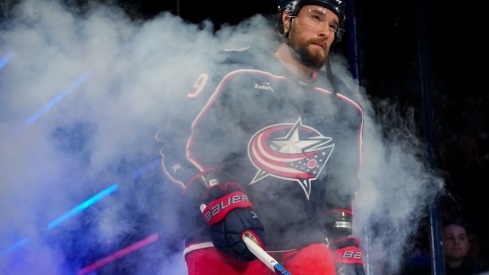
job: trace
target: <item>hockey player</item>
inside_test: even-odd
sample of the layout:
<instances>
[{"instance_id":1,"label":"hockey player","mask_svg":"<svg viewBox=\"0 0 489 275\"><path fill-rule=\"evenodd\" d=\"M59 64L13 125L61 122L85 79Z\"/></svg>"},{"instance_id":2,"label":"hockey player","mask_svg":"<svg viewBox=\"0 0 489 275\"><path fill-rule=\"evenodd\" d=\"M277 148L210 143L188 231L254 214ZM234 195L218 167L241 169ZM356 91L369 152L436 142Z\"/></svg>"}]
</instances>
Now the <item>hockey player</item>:
<instances>
[{"instance_id":1,"label":"hockey player","mask_svg":"<svg viewBox=\"0 0 489 275\"><path fill-rule=\"evenodd\" d=\"M185 256L189 275L260 275L271 274L270 270L249 251L242 239L244 232L250 232L264 249L293 275L363 274L363 252L359 247L359 240L352 236L352 201L359 186L357 172L361 163L363 114L354 94L338 81L332 82L323 69L332 45L340 40L343 33L345 20L345 3L341 0L284 0L279 3L277 31L281 35L274 51L252 47L244 49L223 51L223 61L219 66L225 74L202 73L193 85L194 90L188 93L184 107L168 121L167 130L163 133L165 145L162 151L162 168L168 179L182 187L185 199L182 216L185 221Z\"/></svg>"}]
</instances>

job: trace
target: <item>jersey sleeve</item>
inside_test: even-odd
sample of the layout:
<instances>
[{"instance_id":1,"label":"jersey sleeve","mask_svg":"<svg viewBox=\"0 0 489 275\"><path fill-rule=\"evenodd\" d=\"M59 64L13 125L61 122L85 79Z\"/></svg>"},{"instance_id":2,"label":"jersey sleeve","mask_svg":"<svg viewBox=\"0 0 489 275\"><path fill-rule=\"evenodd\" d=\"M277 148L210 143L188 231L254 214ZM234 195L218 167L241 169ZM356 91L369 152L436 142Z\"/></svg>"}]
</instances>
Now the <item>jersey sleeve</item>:
<instances>
[{"instance_id":1,"label":"jersey sleeve","mask_svg":"<svg viewBox=\"0 0 489 275\"><path fill-rule=\"evenodd\" d=\"M359 103L358 95L342 82L338 81L337 86L339 91L338 98L348 103L350 111L342 110L348 114L349 120L348 126L352 130L350 135L346 138L350 140L351 148L343 156L342 161L337 166L333 168L329 178L330 183L327 188L325 202L325 212L322 214L325 215L325 226L331 242L332 241L348 237L352 234L354 209L353 205L357 195L357 192L361 186L361 181L358 174L362 163L364 118L362 107Z\"/></svg>"},{"instance_id":2,"label":"jersey sleeve","mask_svg":"<svg viewBox=\"0 0 489 275\"><path fill-rule=\"evenodd\" d=\"M229 73L234 65L226 59L227 53L223 53L223 60L217 66L206 71L195 77L195 82L189 85L185 97L181 102L177 112L166 121L162 134L164 146L161 151L163 174L173 183L181 187L184 193L197 197L208 187L209 181L217 177L222 178L222 167L226 154L232 154L232 150L222 145L230 131L218 122L226 117L226 113L218 106L224 90L230 77Z\"/></svg>"},{"instance_id":3,"label":"jersey sleeve","mask_svg":"<svg viewBox=\"0 0 489 275\"><path fill-rule=\"evenodd\" d=\"M210 93L216 88L209 73L203 72L196 79L195 83L189 86L189 91L181 101L178 110L166 121L162 131L159 136L163 143L163 147L160 152L162 159L162 167L164 175L173 183L181 187L183 192L187 192L188 187L193 183L201 181L200 177L213 169L212 165L201 159L197 159L194 153L195 145L195 136L200 134L200 128L196 129L195 125L198 124L200 113L209 99Z\"/></svg>"}]
</instances>

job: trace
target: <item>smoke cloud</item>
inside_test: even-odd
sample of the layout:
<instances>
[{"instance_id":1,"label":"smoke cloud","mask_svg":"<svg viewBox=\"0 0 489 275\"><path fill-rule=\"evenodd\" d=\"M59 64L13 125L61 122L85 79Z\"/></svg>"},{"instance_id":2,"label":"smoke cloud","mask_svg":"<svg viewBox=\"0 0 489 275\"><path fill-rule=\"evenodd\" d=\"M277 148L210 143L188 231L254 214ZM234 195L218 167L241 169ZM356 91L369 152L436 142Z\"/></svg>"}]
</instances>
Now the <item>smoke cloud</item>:
<instances>
[{"instance_id":1,"label":"smoke cloud","mask_svg":"<svg viewBox=\"0 0 489 275\"><path fill-rule=\"evenodd\" d=\"M131 20L120 8L91 2L81 9L53 0L24 0L14 7L11 14L1 22L0 53L6 63L0 70L0 217L0 274L66 274L75 274L82 269L153 234L158 234L158 240L126 255L123 261L102 266L97 274L186 274L181 252L181 244L165 236L177 231L171 206L179 197L177 187L163 183L158 159L160 146L154 139L156 132L175 110L178 100L185 95L203 68L209 68L220 49L245 47L251 43L266 43L268 22L259 14L235 26L225 26L215 33L211 23L189 24L169 13L162 13L148 21ZM362 183L355 206L356 233L368 247L370 267L375 274L392 274L398 269L409 239L415 232L418 222L427 215L427 207L443 186L440 176L428 167L423 156L424 146L412 123L413 117L399 113L394 102L370 102L367 91L360 89L358 99L364 107L364 154L360 176ZM348 72L344 58L335 55L332 65L337 76L354 89L355 82ZM118 189L63 221L56 220L89 199L111 187Z\"/></svg>"}]
</instances>

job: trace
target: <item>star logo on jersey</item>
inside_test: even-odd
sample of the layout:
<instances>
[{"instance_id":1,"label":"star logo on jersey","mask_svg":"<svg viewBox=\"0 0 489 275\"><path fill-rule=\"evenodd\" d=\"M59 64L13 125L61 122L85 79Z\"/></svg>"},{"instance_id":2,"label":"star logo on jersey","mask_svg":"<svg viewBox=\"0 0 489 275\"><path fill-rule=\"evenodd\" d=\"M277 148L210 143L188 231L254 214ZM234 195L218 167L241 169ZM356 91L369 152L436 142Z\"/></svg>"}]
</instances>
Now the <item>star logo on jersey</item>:
<instances>
[{"instance_id":1,"label":"star logo on jersey","mask_svg":"<svg viewBox=\"0 0 489 275\"><path fill-rule=\"evenodd\" d=\"M273 125L262 129L253 135L248 146L248 154L251 161L258 170L250 184L250 185L270 176L288 180L297 181L303 189L308 200L309 199L311 188L311 182L318 177L328 160L334 148L334 144L331 137L326 137L313 128L303 125L300 118L294 123L288 123Z\"/></svg>"},{"instance_id":2,"label":"star logo on jersey","mask_svg":"<svg viewBox=\"0 0 489 275\"><path fill-rule=\"evenodd\" d=\"M177 170L181 169L183 167L179 164L181 163L178 163L174 165L170 168L173 170L173 174L176 174Z\"/></svg>"}]
</instances>

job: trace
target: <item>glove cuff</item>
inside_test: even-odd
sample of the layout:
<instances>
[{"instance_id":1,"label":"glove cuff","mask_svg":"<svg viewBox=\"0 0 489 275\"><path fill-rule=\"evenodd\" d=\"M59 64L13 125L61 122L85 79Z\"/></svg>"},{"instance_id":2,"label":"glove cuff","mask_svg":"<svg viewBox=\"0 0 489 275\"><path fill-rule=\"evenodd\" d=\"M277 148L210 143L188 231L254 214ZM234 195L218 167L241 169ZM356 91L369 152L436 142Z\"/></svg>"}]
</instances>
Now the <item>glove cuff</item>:
<instances>
[{"instance_id":1,"label":"glove cuff","mask_svg":"<svg viewBox=\"0 0 489 275\"><path fill-rule=\"evenodd\" d=\"M335 263L352 264L359 264L364 265L364 259L363 250L357 247L351 246L347 247L346 247L338 249L334 251L333 251Z\"/></svg>"},{"instance_id":2,"label":"glove cuff","mask_svg":"<svg viewBox=\"0 0 489 275\"><path fill-rule=\"evenodd\" d=\"M350 236L348 237L336 240L331 242L330 247L335 250L341 248L349 246L354 246L359 247L360 243L360 240L361 239Z\"/></svg>"},{"instance_id":3,"label":"glove cuff","mask_svg":"<svg viewBox=\"0 0 489 275\"><path fill-rule=\"evenodd\" d=\"M237 208L244 208L248 207L252 208L252 205L249 201L247 195L239 191L235 191L211 202L210 204L206 206L202 213L202 215L209 225L212 225L224 219L225 216L231 211Z\"/></svg>"},{"instance_id":4,"label":"glove cuff","mask_svg":"<svg viewBox=\"0 0 489 275\"><path fill-rule=\"evenodd\" d=\"M335 263L352 264L359 264L364 265L364 256L363 249L359 248L359 244L360 240L356 238L350 237L336 241L332 243L332 247L335 260Z\"/></svg>"}]
</instances>

